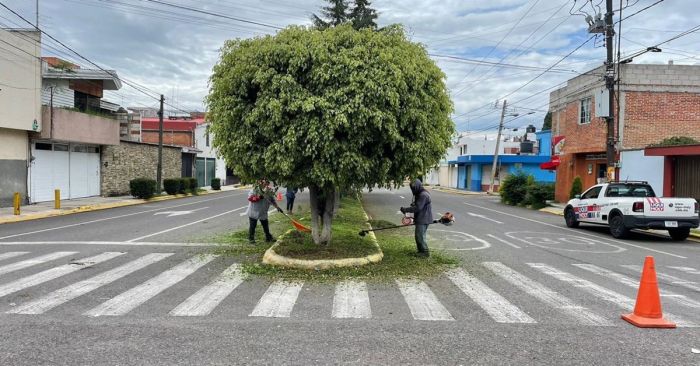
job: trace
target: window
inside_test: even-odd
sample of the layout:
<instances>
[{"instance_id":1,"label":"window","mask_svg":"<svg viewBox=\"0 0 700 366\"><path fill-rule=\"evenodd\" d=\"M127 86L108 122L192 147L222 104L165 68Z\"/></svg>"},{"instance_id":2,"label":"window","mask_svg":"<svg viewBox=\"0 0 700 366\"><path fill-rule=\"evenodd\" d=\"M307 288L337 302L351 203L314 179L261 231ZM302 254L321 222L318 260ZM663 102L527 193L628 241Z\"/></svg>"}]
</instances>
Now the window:
<instances>
[{"instance_id":1,"label":"window","mask_svg":"<svg viewBox=\"0 0 700 366\"><path fill-rule=\"evenodd\" d=\"M655 194L651 186L644 184L610 184L606 192L606 197L655 197Z\"/></svg>"},{"instance_id":2,"label":"window","mask_svg":"<svg viewBox=\"0 0 700 366\"><path fill-rule=\"evenodd\" d=\"M50 143L37 143L39 142L35 143L35 149L38 150L46 150L51 151L52 149L52 144Z\"/></svg>"},{"instance_id":3,"label":"window","mask_svg":"<svg viewBox=\"0 0 700 366\"><path fill-rule=\"evenodd\" d=\"M580 101L579 116L579 124L587 124L591 122L591 107L592 101L591 97L586 97Z\"/></svg>"},{"instance_id":4,"label":"window","mask_svg":"<svg viewBox=\"0 0 700 366\"><path fill-rule=\"evenodd\" d=\"M205 144L207 148L208 147L210 146L210 135L208 130L204 133L206 134L205 138L206 136L206 140Z\"/></svg>"},{"instance_id":5,"label":"window","mask_svg":"<svg viewBox=\"0 0 700 366\"><path fill-rule=\"evenodd\" d=\"M54 151L65 151L65 152L69 151L69 145L67 144L54 144Z\"/></svg>"},{"instance_id":6,"label":"window","mask_svg":"<svg viewBox=\"0 0 700 366\"><path fill-rule=\"evenodd\" d=\"M596 186L590 189L582 195L581 199L597 199L602 188L602 186Z\"/></svg>"}]
</instances>

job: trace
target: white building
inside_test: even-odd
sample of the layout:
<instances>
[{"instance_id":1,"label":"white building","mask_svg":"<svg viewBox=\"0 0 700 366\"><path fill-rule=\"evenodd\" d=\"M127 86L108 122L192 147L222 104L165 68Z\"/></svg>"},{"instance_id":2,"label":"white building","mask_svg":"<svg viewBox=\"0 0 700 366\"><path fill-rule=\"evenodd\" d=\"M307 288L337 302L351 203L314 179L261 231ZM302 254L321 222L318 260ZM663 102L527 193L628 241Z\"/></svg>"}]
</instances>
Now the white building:
<instances>
[{"instance_id":1,"label":"white building","mask_svg":"<svg viewBox=\"0 0 700 366\"><path fill-rule=\"evenodd\" d=\"M227 184L227 171L225 161L219 156L217 150L211 146L211 135L208 129L209 123L204 123L197 126L195 130L195 147L203 152L197 154L196 165L196 176L201 187L210 186L212 178L220 178L222 186Z\"/></svg>"}]
</instances>

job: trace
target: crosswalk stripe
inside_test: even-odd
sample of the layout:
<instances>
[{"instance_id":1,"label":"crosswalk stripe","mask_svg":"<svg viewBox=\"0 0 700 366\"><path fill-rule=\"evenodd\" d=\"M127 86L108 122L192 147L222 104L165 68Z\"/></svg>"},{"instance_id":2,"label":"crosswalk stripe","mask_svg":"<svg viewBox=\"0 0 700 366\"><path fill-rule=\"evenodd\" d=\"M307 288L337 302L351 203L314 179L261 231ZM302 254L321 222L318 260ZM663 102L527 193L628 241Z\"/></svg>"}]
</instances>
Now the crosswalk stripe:
<instances>
[{"instance_id":1,"label":"crosswalk stripe","mask_svg":"<svg viewBox=\"0 0 700 366\"><path fill-rule=\"evenodd\" d=\"M12 258L26 254L30 253L28 252L8 252L0 254L0 260L8 259Z\"/></svg>"},{"instance_id":2,"label":"crosswalk stripe","mask_svg":"<svg viewBox=\"0 0 700 366\"><path fill-rule=\"evenodd\" d=\"M547 265L540 263L527 263L532 267L561 281L569 283L578 288L582 289L590 294L606 301L611 302L630 312L635 306L635 300L619 293L568 273ZM678 324L678 326L687 327L696 327L694 323L684 320L672 314L666 312L665 316Z\"/></svg>"},{"instance_id":3,"label":"crosswalk stripe","mask_svg":"<svg viewBox=\"0 0 700 366\"><path fill-rule=\"evenodd\" d=\"M366 283L353 281L343 281L336 285L333 302L332 317L335 318L371 318L371 310L368 291Z\"/></svg>"},{"instance_id":4,"label":"crosswalk stripe","mask_svg":"<svg viewBox=\"0 0 700 366\"><path fill-rule=\"evenodd\" d=\"M258 317L289 317L297 300L299 293L303 286L303 282L296 282L278 281L271 284L249 316Z\"/></svg>"},{"instance_id":5,"label":"crosswalk stripe","mask_svg":"<svg viewBox=\"0 0 700 366\"><path fill-rule=\"evenodd\" d=\"M460 268L448 272L447 275L450 280L485 311L486 311L493 320L500 323L536 323L536 321L500 295L491 289L479 280Z\"/></svg>"},{"instance_id":6,"label":"crosswalk stripe","mask_svg":"<svg viewBox=\"0 0 700 366\"><path fill-rule=\"evenodd\" d=\"M82 269L87 268L125 254L125 252L105 252L98 255L74 261L70 263L49 269L14 281L0 286L0 297L40 284L44 283Z\"/></svg>"},{"instance_id":7,"label":"crosswalk stripe","mask_svg":"<svg viewBox=\"0 0 700 366\"><path fill-rule=\"evenodd\" d=\"M663 273L657 272L657 277L666 281L668 281L672 284L687 288L696 291L700 291L700 286L698 286L697 282L687 280L674 276ZM622 267L636 271L641 272L643 267L639 265L622 265Z\"/></svg>"},{"instance_id":8,"label":"crosswalk stripe","mask_svg":"<svg viewBox=\"0 0 700 366\"><path fill-rule=\"evenodd\" d=\"M115 281L142 268L159 261L172 255L174 253L151 253L123 265L107 271L93 277L62 288L38 299L19 306L7 312L9 314L41 314L69 301Z\"/></svg>"},{"instance_id":9,"label":"crosswalk stripe","mask_svg":"<svg viewBox=\"0 0 700 366\"><path fill-rule=\"evenodd\" d=\"M608 326L612 325L609 321L593 313L586 308L575 303L570 299L527 277L513 270L499 262L483 262L483 265L508 282L543 302L559 310L583 324L597 326Z\"/></svg>"},{"instance_id":10,"label":"crosswalk stripe","mask_svg":"<svg viewBox=\"0 0 700 366\"><path fill-rule=\"evenodd\" d=\"M126 291L88 311L83 314L95 317L100 316L116 316L125 314L139 306L168 288L174 285L193 273L217 257L216 255L205 255L203 256L195 256L161 273L157 276L131 289Z\"/></svg>"},{"instance_id":11,"label":"crosswalk stripe","mask_svg":"<svg viewBox=\"0 0 700 366\"><path fill-rule=\"evenodd\" d=\"M0 275L1 275L16 271L36 265L45 263L71 255L78 253L76 252L55 252L44 255L13 263L5 265L0 268Z\"/></svg>"},{"instance_id":12,"label":"crosswalk stripe","mask_svg":"<svg viewBox=\"0 0 700 366\"><path fill-rule=\"evenodd\" d=\"M244 277L239 264L233 264L219 275L215 280L192 295L170 312L169 314L175 316L203 316L208 315L212 311L244 281Z\"/></svg>"},{"instance_id":13,"label":"crosswalk stripe","mask_svg":"<svg viewBox=\"0 0 700 366\"><path fill-rule=\"evenodd\" d=\"M572 265L595 274L600 275L632 288L638 289L640 281L624 275L592 264L574 264ZM700 308L700 303L683 295L666 290L660 289L660 296L671 301L673 301L681 305L694 308Z\"/></svg>"},{"instance_id":14,"label":"crosswalk stripe","mask_svg":"<svg viewBox=\"0 0 700 366\"><path fill-rule=\"evenodd\" d=\"M396 280L398 287L406 302L414 319L419 320L444 321L453 321L454 319L445 307L439 301L427 284L421 281L409 280Z\"/></svg>"},{"instance_id":15,"label":"crosswalk stripe","mask_svg":"<svg viewBox=\"0 0 700 366\"><path fill-rule=\"evenodd\" d=\"M690 267L676 266L668 266L668 268L670 268L687 273L691 274L700 275L700 270Z\"/></svg>"}]
</instances>

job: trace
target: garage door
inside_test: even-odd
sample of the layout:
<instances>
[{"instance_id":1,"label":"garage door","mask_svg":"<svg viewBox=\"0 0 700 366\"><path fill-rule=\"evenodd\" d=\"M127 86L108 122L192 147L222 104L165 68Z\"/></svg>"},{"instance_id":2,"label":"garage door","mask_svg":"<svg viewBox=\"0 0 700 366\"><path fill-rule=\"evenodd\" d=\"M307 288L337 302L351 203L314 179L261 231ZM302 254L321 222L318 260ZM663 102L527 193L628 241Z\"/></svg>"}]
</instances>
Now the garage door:
<instances>
[{"instance_id":1,"label":"garage door","mask_svg":"<svg viewBox=\"0 0 700 366\"><path fill-rule=\"evenodd\" d=\"M700 157L694 156L683 156L677 158L675 169L675 196L680 197L691 197L700 200Z\"/></svg>"},{"instance_id":2,"label":"garage door","mask_svg":"<svg viewBox=\"0 0 700 366\"><path fill-rule=\"evenodd\" d=\"M31 190L30 195L32 202L39 202L50 201L54 199L54 189L61 189L61 199L68 199L95 196L100 195L100 165L99 148L94 146L37 142L32 145L32 155L34 159L30 168Z\"/></svg>"}]
</instances>

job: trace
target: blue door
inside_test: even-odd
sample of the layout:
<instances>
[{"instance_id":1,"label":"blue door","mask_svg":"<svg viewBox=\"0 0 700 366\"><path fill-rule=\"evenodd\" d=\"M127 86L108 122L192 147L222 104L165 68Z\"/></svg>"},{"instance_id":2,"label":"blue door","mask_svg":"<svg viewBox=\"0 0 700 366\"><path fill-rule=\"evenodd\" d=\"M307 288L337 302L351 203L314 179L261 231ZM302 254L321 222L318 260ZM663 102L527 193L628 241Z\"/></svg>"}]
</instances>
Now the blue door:
<instances>
[{"instance_id":1,"label":"blue door","mask_svg":"<svg viewBox=\"0 0 700 366\"><path fill-rule=\"evenodd\" d=\"M458 171L457 188L460 189L466 189L466 183L465 185L467 175L466 172L466 167L465 165L462 165L458 166Z\"/></svg>"}]
</instances>

